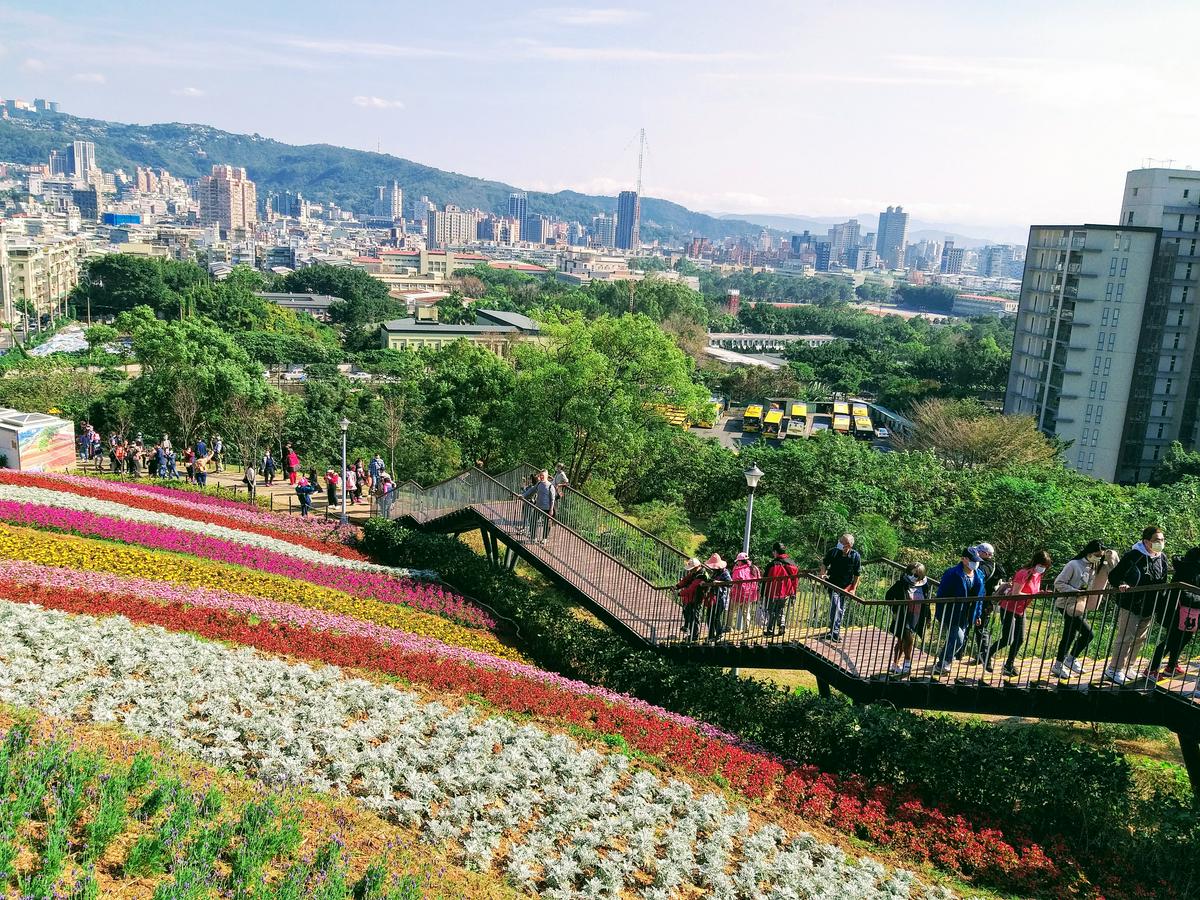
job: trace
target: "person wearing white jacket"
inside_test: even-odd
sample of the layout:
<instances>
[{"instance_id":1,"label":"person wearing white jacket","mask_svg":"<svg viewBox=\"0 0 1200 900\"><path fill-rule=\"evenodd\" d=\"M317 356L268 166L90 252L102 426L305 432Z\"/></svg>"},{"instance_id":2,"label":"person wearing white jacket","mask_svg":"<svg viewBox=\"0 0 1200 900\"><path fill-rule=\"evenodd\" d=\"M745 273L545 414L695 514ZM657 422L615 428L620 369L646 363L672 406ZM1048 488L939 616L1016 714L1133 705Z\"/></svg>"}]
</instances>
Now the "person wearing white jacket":
<instances>
[{"instance_id":1,"label":"person wearing white jacket","mask_svg":"<svg viewBox=\"0 0 1200 900\"><path fill-rule=\"evenodd\" d=\"M1115 554L1099 540L1092 540L1067 563L1054 581L1054 590L1065 595L1055 599L1055 605L1064 615L1064 626L1055 661L1050 672L1061 679L1084 671L1077 659L1092 641L1094 632L1086 620L1086 614L1099 606L1099 595L1083 593L1092 590L1097 574L1110 568L1116 561Z\"/></svg>"}]
</instances>

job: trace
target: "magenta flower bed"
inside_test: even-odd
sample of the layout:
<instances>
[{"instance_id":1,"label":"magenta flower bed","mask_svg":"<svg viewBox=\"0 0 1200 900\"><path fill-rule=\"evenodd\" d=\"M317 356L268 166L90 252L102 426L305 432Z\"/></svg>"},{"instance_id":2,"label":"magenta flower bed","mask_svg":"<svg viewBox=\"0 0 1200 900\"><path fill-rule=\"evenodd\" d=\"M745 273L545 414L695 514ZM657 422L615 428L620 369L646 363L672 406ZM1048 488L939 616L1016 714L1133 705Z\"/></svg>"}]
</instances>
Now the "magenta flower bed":
<instances>
[{"instance_id":1,"label":"magenta flower bed","mask_svg":"<svg viewBox=\"0 0 1200 900\"><path fill-rule=\"evenodd\" d=\"M188 554L220 562L230 563L343 591L353 595L407 606L444 617L464 624L489 630L495 627L495 620L456 593L440 585L374 572L319 565L268 550L205 535L56 507L0 500L0 519L11 523L70 532L83 536L104 538L155 549Z\"/></svg>"}]
</instances>

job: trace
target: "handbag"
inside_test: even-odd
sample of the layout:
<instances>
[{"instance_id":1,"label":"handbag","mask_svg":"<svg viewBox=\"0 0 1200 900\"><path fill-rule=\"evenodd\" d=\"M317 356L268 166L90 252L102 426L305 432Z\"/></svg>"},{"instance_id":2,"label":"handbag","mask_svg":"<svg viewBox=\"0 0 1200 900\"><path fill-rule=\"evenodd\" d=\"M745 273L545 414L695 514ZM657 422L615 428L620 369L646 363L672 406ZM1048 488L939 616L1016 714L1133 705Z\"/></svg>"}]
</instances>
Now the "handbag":
<instances>
[{"instance_id":1,"label":"handbag","mask_svg":"<svg viewBox=\"0 0 1200 900\"><path fill-rule=\"evenodd\" d=\"M1195 633L1200 627L1200 608L1180 606L1178 610L1178 629L1184 632Z\"/></svg>"}]
</instances>

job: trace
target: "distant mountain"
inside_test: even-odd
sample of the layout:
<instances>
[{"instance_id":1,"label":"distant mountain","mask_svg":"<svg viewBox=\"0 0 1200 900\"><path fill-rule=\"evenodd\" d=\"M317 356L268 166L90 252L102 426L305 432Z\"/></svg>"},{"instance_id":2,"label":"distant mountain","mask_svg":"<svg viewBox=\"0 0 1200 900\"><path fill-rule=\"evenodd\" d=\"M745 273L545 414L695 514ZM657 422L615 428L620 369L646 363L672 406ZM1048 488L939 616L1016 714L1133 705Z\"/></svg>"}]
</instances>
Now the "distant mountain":
<instances>
[{"instance_id":1,"label":"distant mountain","mask_svg":"<svg viewBox=\"0 0 1200 900\"><path fill-rule=\"evenodd\" d=\"M0 162L44 163L51 148L60 148L75 140L94 141L98 165L107 170L122 168L131 172L138 165L164 168L179 177L194 178L207 173L215 163L245 167L262 196L271 191L297 190L315 202L334 202L352 211L369 211L377 186L397 179L408 197L428 196L432 201L506 214L511 185L441 170L388 154L355 150L326 144L294 146L258 135L235 134L204 125L178 123L135 125L43 112L29 113L19 111L0 123ZM643 197L641 235L646 238L701 236L716 239L732 236L757 236L762 226L737 219L697 213L667 200ZM553 194L529 192L529 212L588 223L593 215L616 210L616 198L561 191Z\"/></svg>"},{"instance_id":2,"label":"distant mountain","mask_svg":"<svg viewBox=\"0 0 1200 900\"><path fill-rule=\"evenodd\" d=\"M959 230L969 226L927 222L909 218L908 240L913 243L923 240L933 240L942 241L949 237L959 246L970 248L999 243L1011 243L1024 244L1028 236L1028 229L1020 226L988 226L989 237L978 237L965 234ZM745 214L722 214L720 218L731 221L743 221L790 233L797 233L808 230L816 234L825 234L831 225L843 222L850 218L856 218L861 223L863 232L876 231L878 223L878 213L839 217L813 217L797 215Z\"/></svg>"}]
</instances>

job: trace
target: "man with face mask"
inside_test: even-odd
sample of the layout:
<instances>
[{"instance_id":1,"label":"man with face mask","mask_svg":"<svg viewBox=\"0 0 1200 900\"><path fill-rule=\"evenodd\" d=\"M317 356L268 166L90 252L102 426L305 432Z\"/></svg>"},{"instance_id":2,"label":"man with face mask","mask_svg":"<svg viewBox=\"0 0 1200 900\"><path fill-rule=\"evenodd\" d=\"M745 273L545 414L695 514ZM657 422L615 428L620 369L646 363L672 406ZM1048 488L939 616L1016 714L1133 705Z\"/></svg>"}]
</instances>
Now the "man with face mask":
<instances>
[{"instance_id":1,"label":"man with face mask","mask_svg":"<svg viewBox=\"0 0 1200 900\"><path fill-rule=\"evenodd\" d=\"M964 548L960 554L960 563L946 570L941 579L937 592L937 617L945 639L945 644L932 673L937 677L949 672L950 666L966 639L966 629L980 617L981 602L978 598L984 596L985 588L984 578L979 570L980 556L974 548Z\"/></svg>"},{"instance_id":2,"label":"man with face mask","mask_svg":"<svg viewBox=\"0 0 1200 900\"><path fill-rule=\"evenodd\" d=\"M824 555L819 570L819 576L834 586L829 589L830 606L829 619L829 630L825 636L828 641L840 642L841 638L840 633L847 602L847 596L855 593L860 576L862 563L860 554L854 548L854 535L845 532L840 538L837 544Z\"/></svg>"},{"instance_id":3,"label":"man with face mask","mask_svg":"<svg viewBox=\"0 0 1200 900\"><path fill-rule=\"evenodd\" d=\"M1165 584L1168 580L1168 564L1165 552L1165 536L1158 526L1150 526L1142 531L1142 539L1123 555L1109 576L1109 584L1117 587L1115 598L1119 609L1109 662L1104 674L1104 679L1123 686L1132 677L1129 671L1146 641L1150 625L1155 618L1156 612L1161 613L1168 600L1167 592L1150 590L1131 591L1132 588Z\"/></svg>"}]
</instances>

